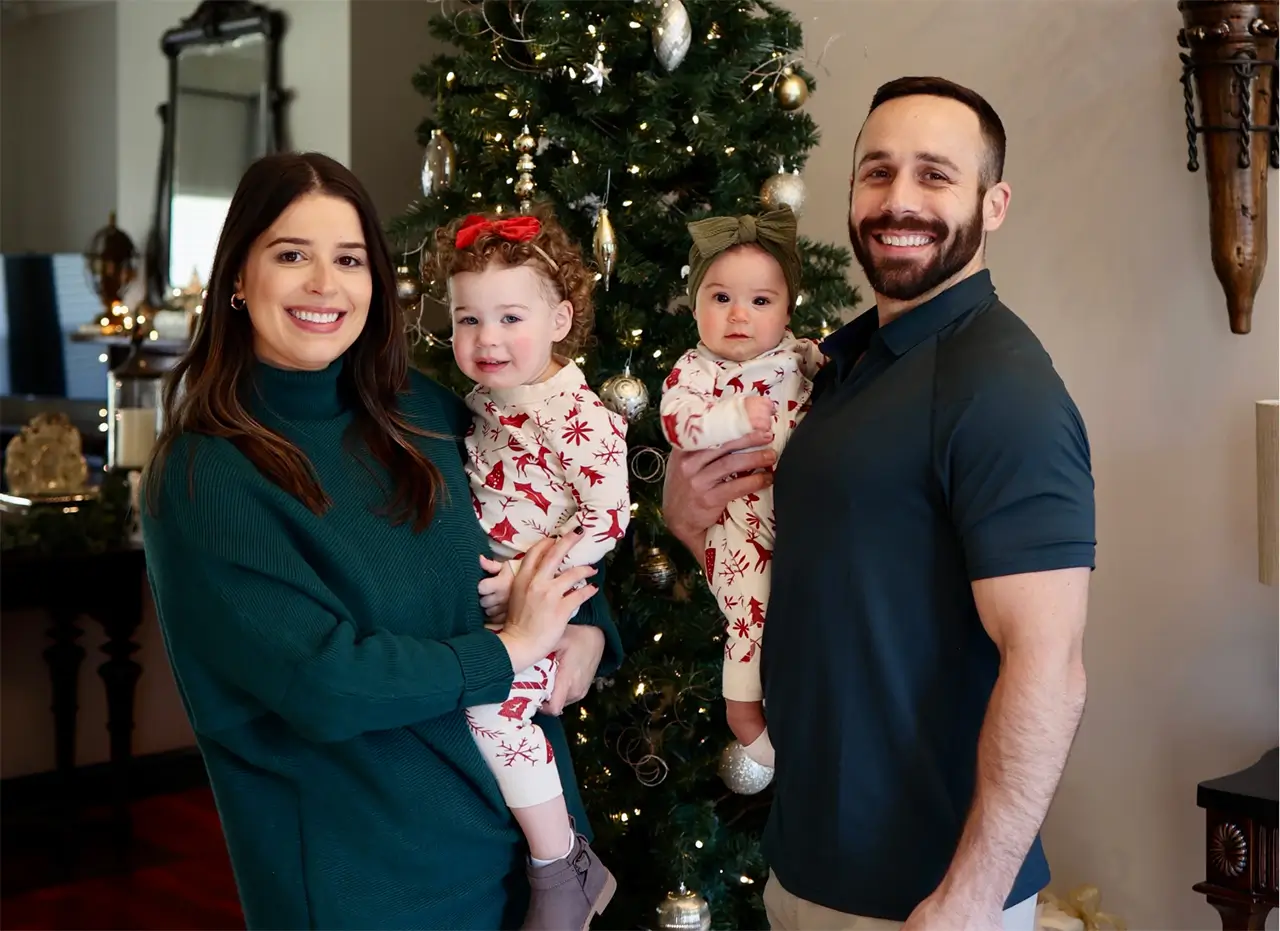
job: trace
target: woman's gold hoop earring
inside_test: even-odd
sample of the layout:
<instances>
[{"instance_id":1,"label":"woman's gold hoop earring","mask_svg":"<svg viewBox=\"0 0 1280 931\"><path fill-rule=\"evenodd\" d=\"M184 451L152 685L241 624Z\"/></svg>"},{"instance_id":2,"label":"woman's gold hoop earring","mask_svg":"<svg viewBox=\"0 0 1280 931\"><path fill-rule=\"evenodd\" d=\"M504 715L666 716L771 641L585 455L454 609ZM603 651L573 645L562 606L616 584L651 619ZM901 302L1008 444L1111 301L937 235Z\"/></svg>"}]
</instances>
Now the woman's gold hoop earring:
<instances>
[{"instance_id":1,"label":"woman's gold hoop earring","mask_svg":"<svg viewBox=\"0 0 1280 931\"><path fill-rule=\"evenodd\" d=\"M247 305L246 304L244 298L233 294L230 299L230 305L234 311L244 311Z\"/></svg>"}]
</instances>

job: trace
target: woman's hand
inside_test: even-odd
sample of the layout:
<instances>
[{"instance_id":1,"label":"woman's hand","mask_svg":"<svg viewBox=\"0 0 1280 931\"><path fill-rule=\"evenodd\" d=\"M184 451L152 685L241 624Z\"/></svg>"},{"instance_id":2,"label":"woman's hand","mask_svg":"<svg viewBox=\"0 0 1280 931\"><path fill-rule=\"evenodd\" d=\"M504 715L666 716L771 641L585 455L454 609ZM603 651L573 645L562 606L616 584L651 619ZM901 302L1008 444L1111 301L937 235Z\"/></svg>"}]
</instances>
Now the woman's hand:
<instances>
[{"instance_id":1,"label":"woman's hand","mask_svg":"<svg viewBox=\"0 0 1280 931\"><path fill-rule=\"evenodd\" d=\"M768 444L772 439L771 433L758 431L711 450L688 452L673 449L669 455L663 493L663 515L669 531L701 560L704 533L720 516L730 501L760 490L772 483L772 472L756 472L752 470L771 468L777 456L770 447L738 455L737 450ZM748 473L730 481L725 480L735 473Z\"/></svg>"},{"instance_id":2,"label":"woman's hand","mask_svg":"<svg viewBox=\"0 0 1280 931\"><path fill-rule=\"evenodd\" d=\"M481 580L478 586L481 606L491 624L501 625L505 620L512 582L515 575L513 561L499 561L480 555L480 563L489 576Z\"/></svg>"},{"instance_id":3,"label":"woman's hand","mask_svg":"<svg viewBox=\"0 0 1280 931\"><path fill-rule=\"evenodd\" d=\"M566 629L555 649L558 660L558 667L556 683L551 696L542 706L542 712L553 715L560 715L566 706L580 701L588 692L594 680L602 658L606 642L603 631L596 627L580 624L571 624Z\"/></svg>"},{"instance_id":4,"label":"woman's hand","mask_svg":"<svg viewBox=\"0 0 1280 931\"><path fill-rule=\"evenodd\" d=\"M593 585L574 586L596 574L597 570L591 566L580 566L558 571L568 553L583 536L581 529L560 538L545 538L532 546L523 558L521 569L512 582L504 626L498 634L509 652L515 672L521 670L550 654L560 641L570 618L598 589Z\"/></svg>"}]
</instances>

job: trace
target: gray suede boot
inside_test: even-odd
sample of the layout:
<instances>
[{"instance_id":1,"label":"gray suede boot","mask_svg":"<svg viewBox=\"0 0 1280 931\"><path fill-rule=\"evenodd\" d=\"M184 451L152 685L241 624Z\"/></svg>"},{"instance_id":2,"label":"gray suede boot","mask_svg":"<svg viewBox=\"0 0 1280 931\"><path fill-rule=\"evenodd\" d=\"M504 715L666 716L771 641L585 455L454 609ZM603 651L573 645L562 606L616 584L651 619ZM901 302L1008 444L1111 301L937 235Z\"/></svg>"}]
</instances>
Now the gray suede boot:
<instances>
[{"instance_id":1,"label":"gray suede boot","mask_svg":"<svg viewBox=\"0 0 1280 931\"><path fill-rule=\"evenodd\" d=\"M603 912L616 890L616 880L591 849L585 838L575 831L575 844L567 857L543 867L527 866L527 873L531 889L531 899L522 931L587 931L593 918Z\"/></svg>"}]
</instances>

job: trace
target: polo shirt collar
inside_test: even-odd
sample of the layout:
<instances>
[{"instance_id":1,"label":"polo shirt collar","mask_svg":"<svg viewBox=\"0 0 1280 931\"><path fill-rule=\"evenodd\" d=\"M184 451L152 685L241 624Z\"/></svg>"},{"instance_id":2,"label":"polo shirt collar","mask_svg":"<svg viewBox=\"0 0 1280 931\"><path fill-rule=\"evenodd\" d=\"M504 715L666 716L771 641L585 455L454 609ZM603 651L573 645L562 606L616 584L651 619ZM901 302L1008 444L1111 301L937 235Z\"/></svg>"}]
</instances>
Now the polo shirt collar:
<instances>
[{"instance_id":1,"label":"polo shirt collar","mask_svg":"<svg viewBox=\"0 0 1280 931\"><path fill-rule=\"evenodd\" d=\"M829 357L836 358L866 346L872 335L878 334L887 349L895 356L901 356L927 338L934 335L964 314L986 302L996 294L989 269L982 269L927 301L896 318L883 327L879 327L876 307L871 308L835 332L822 343L822 351Z\"/></svg>"}]
</instances>

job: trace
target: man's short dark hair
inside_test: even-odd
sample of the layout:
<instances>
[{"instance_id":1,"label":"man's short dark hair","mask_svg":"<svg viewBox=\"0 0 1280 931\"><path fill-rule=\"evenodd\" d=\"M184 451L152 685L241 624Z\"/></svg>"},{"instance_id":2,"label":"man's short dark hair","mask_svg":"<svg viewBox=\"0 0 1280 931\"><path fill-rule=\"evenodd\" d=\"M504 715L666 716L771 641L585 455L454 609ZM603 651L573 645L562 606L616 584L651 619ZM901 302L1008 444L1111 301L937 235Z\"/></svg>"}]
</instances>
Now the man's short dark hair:
<instances>
[{"instance_id":1,"label":"man's short dark hair","mask_svg":"<svg viewBox=\"0 0 1280 931\"><path fill-rule=\"evenodd\" d=\"M981 182L986 188L1002 180L1006 151L1006 136L1002 121L992 106L977 92L944 78L909 76L899 78L881 85L876 91L868 112L868 116L887 101L911 96L932 96L952 99L968 107L978 118L982 135L987 144L987 160L982 172Z\"/></svg>"}]
</instances>

